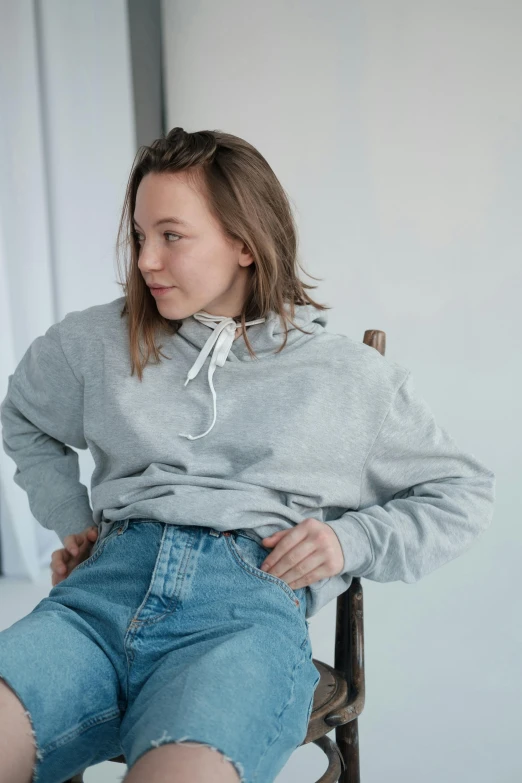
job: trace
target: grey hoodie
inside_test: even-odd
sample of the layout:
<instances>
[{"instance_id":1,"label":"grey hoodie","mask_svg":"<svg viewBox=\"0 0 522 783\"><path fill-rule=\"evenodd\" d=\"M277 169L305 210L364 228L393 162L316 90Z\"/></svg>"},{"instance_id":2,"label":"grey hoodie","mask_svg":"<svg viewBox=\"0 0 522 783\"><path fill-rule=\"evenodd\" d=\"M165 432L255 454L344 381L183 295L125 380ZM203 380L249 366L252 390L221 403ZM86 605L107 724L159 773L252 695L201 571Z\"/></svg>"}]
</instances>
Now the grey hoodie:
<instances>
[{"instance_id":1,"label":"grey hoodie","mask_svg":"<svg viewBox=\"0 0 522 783\"><path fill-rule=\"evenodd\" d=\"M200 312L184 319L177 335L160 337L161 352L171 358L146 366L142 382L130 373L126 319L120 317L124 296L110 302L71 312L32 342L8 381L8 392L0 407L4 451L15 461L14 482L26 491L33 516L46 528L55 530L63 544L65 536L102 521L152 518L166 523L210 526L218 530L242 529L259 541L277 531L294 526L310 516L327 524L336 532L345 558L340 574L319 580L307 588L307 619L350 586L353 575L381 582L414 582L465 552L492 521L496 475L468 452L462 450L436 421L430 407L415 390L411 372L362 342L326 330L327 314L311 305L296 306L295 321L311 335L290 326L286 348L275 354L285 334L276 312L251 322L247 333L258 358L251 359L242 336L235 340L235 320ZM77 449L90 449L96 466L91 479L91 506L87 489L80 481Z\"/></svg>"}]
</instances>

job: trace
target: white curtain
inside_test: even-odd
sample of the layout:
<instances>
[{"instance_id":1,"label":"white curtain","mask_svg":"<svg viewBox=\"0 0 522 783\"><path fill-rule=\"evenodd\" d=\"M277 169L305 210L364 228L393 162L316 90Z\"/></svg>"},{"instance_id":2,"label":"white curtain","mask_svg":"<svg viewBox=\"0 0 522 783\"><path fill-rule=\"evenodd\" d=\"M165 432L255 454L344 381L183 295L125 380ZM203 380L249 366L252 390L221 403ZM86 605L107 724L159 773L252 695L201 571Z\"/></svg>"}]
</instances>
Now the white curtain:
<instances>
[{"instance_id":1,"label":"white curtain","mask_svg":"<svg viewBox=\"0 0 522 783\"><path fill-rule=\"evenodd\" d=\"M0 0L0 243L0 399L6 395L8 378L33 340L69 312L109 301L123 294L117 283L114 251L117 225L128 175L136 149L128 15L126 0L91 0L87 3L71 3L67 0L44 2ZM36 579L49 563L52 551L62 546L56 533L43 528L31 514L26 493L12 481L16 466L1 448L0 453L0 528L3 575ZM89 451L79 451L80 478L90 491L90 478L94 465Z\"/></svg>"}]
</instances>

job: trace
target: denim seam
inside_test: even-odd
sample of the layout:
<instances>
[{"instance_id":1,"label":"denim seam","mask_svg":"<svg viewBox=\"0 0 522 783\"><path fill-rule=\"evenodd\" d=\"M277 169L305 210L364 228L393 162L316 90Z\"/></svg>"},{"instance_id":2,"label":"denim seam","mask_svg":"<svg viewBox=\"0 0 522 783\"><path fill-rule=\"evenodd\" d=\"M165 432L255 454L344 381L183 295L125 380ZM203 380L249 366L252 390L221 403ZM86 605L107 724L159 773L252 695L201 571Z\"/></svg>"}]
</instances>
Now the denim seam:
<instances>
[{"instance_id":1,"label":"denim seam","mask_svg":"<svg viewBox=\"0 0 522 783\"><path fill-rule=\"evenodd\" d=\"M84 731L98 724L109 721L116 717L120 717L120 710L112 708L93 717L88 719L74 728L61 735L41 750L45 756L78 736Z\"/></svg>"},{"instance_id":2,"label":"denim seam","mask_svg":"<svg viewBox=\"0 0 522 783\"><path fill-rule=\"evenodd\" d=\"M267 744L263 753L260 757L256 766L252 773L252 783L258 780L258 771L270 748L277 740L281 734L283 723L283 717L284 713L292 702L295 691L296 673L298 669L302 667L304 663L304 658L297 661L292 671L292 683L290 696L284 705L278 717L279 723L279 730L276 736Z\"/></svg>"},{"instance_id":3,"label":"denim seam","mask_svg":"<svg viewBox=\"0 0 522 783\"><path fill-rule=\"evenodd\" d=\"M143 610L143 603L132 619L131 623L134 628L148 626L156 623L164 618L165 616L173 614L179 607L179 598L180 590L186 577L186 573L191 554L194 546L195 540L193 539L185 548L181 569L177 574L176 583L173 596L169 601L167 609L160 615L155 614L154 616L141 620L136 616Z\"/></svg>"},{"instance_id":4,"label":"denim seam","mask_svg":"<svg viewBox=\"0 0 522 783\"><path fill-rule=\"evenodd\" d=\"M195 536L193 534L189 539L188 545L186 545L183 555L182 567L179 573L178 572L173 596L169 602L167 611L162 616L162 617L168 614L172 614L179 607L179 597L184 581L185 581L187 569L189 564L196 540Z\"/></svg>"},{"instance_id":5,"label":"denim seam","mask_svg":"<svg viewBox=\"0 0 522 783\"><path fill-rule=\"evenodd\" d=\"M128 705L130 686L130 677L131 661L129 657L129 644L132 640L133 635L137 629L138 625L138 616L143 607L146 603L151 592L154 582L163 550L168 525L164 525L163 531L158 553L152 575L144 597L133 616L130 622L125 635L123 645L127 666L127 676L125 701Z\"/></svg>"},{"instance_id":6,"label":"denim seam","mask_svg":"<svg viewBox=\"0 0 522 783\"><path fill-rule=\"evenodd\" d=\"M81 570L82 567L87 566L96 561L103 550L104 546L104 541L103 544L97 549L87 558L83 561L78 564L73 570L74 571Z\"/></svg>"}]
</instances>

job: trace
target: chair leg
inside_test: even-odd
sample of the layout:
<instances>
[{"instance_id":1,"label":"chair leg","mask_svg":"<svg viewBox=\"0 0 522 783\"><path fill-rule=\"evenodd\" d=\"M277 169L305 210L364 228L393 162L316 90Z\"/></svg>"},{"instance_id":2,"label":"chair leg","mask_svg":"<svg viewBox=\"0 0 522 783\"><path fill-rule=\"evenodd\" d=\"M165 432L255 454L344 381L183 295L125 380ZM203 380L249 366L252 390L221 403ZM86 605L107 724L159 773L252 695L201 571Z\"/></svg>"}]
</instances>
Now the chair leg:
<instances>
[{"instance_id":1,"label":"chair leg","mask_svg":"<svg viewBox=\"0 0 522 783\"><path fill-rule=\"evenodd\" d=\"M347 723L339 726L335 728L336 738L336 742L339 748L344 764L344 769L339 779L338 783L360 783L359 737L358 728L358 720L355 719Z\"/></svg>"}]
</instances>

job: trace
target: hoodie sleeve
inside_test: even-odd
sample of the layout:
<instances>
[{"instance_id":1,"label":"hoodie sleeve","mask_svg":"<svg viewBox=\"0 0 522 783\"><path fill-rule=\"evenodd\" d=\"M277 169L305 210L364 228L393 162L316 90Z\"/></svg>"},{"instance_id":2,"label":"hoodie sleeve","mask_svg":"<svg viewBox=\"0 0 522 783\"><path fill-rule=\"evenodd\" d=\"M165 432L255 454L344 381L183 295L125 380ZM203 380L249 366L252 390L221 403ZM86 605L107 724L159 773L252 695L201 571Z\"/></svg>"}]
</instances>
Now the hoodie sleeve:
<instances>
[{"instance_id":1,"label":"hoodie sleeve","mask_svg":"<svg viewBox=\"0 0 522 783\"><path fill-rule=\"evenodd\" d=\"M437 424L430 408L416 391L412 377L409 371L395 394L387 414L371 447L362 470L359 506L357 510L347 512L339 519L325 522L336 532L344 552L344 566L340 573L364 577L380 582L400 581L413 583L468 550L475 540L492 522L496 475L470 454L460 449L449 434Z\"/></svg>"},{"instance_id":2,"label":"hoodie sleeve","mask_svg":"<svg viewBox=\"0 0 522 783\"><path fill-rule=\"evenodd\" d=\"M8 377L7 395L0 406L0 419L2 427L2 442L5 453L15 461L16 468L13 478L15 483L27 492L30 510L41 525L56 532L63 544L66 535L79 532L94 523L87 490L79 480L79 468L78 455L70 446L87 449L83 431L83 386L74 373L64 353L60 336L61 322L51 326L44 335L36 338L29 347L12 375Z\"/></svg>"}]
</instances>

